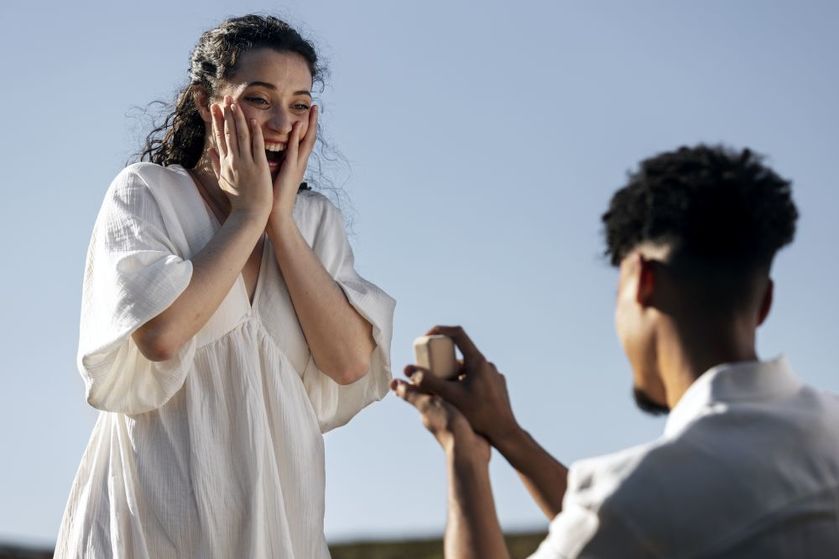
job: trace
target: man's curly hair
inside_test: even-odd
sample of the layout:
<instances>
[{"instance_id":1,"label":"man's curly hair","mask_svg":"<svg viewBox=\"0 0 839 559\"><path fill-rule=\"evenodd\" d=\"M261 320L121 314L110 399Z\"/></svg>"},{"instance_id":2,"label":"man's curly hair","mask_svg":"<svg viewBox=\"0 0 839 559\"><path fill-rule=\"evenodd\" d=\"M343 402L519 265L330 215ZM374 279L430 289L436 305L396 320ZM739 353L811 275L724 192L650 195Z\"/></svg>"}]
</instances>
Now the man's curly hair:
<instances>
[{"instance_id":1,"label":"man's curly hair","mask_svg":"<svg viewBox=\"0 0 839 559\"><path fill-rule=\"evenodd\" d=\"M605 254L616 267L635 247L644 242L665 243L672 245L674 258L707 268L739 270L745 272L768 271L775 253L793 240L798 213L791 196L791 182L782 178L763 163L763 158L746 148L739 152L722 146L697 145L659 154L641 162L637 172L629 174L628 183L614 194L607 212L602 216L607 246Z\"/></svg>"}]
</instances>

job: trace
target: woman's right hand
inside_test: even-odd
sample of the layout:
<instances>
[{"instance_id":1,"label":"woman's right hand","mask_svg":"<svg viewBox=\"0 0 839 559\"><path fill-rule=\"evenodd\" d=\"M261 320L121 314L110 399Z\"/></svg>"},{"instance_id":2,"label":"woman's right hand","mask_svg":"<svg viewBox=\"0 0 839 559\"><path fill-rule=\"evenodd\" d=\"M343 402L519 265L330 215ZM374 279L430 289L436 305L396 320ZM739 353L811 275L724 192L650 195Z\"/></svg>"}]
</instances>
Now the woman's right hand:
<instances>
[{"instance_id":1,"label":"woman's right hand","mask_svg":"<svg viewBox=\"0 0 839 559\"><path fill-rule=\"evenodd\" d=\"M265 148L261 130L254 121L249 125L240 107L234 103L232 97L226 96L223 103L215 103L211 105L213 139L215 145L210 150L211 163L220 188L227 196L231 205L231 212L243 211L267 218L273 206L273 186L269 168L264 153Z\"/></svg>"}]
</instances>

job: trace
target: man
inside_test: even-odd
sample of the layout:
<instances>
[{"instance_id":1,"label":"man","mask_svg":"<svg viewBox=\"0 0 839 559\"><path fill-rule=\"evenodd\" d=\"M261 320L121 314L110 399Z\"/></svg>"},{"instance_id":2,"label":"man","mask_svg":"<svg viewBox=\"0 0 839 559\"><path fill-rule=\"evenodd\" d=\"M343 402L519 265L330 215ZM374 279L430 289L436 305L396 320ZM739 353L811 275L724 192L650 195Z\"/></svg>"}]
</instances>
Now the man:
<instances>
[{"instance_id":1,"label":"man","mask_svg":"<svg viewBox=\"0 0 839 559\"><path fill-rule=\"evenodd\" d=\"M405 369L412 382L394 381L391 388L420 411L424 423L445 449L449 483L449 513L444 546L447 558L508 558L494 507L488 473L490 445L505 455L551 522L549 535L532 558L614 557L619 558L677 557L798 558L839 557L839 399L810 388L795 377L785 359L759 361L755 349L755 331L769 313L774 288L769 272L775 253L793 239L797 214L788 183L747 150L738 153L719 147L698 146L661 154L645 161L614 196L604 218L608 255L620 271L615 328L632 367L636 401L646 412L670 412L663 435L654 442L573 464L569 471L546 452L518 425L510 406L505 380L460 328L436 327L430 333L451 335L464 356L460 379L445 382L412 365Z\"/></svg>"}]
</instances>

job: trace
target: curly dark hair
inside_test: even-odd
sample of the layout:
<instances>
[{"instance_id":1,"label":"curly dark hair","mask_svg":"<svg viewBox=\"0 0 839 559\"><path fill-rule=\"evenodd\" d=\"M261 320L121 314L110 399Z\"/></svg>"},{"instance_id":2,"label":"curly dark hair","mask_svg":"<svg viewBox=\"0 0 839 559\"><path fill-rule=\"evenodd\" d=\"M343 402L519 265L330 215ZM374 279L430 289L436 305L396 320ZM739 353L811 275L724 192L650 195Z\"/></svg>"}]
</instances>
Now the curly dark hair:
<instances>
[{"instance_id":1,"label":"curly dark hair","mask_svg":"<svg viewBox=\"0 0 839 559\"><path fill-rule=\"evenodd\" d=\"M204 144L205 126L195 103L196 88L202 88L210 99L214 96L221 81L230 78L236 71L238 62L243 54L258 48L270 48L280 52L290 52L300 54L305 60L313 77L313 83L323 85L324 68L320 64L313 44L305 39L286 22L276 17L252 14L228 19L216 27L203 33L192 53L188 84L178 93L174 106L164 120L149 133L137 159L164 165L179 164L186 168L194 167L202 155Z\"/></svg>"},{"instance_id":2,"label":"curly dark hair","mask_svg":"<svg viewBox=\"0 0 839 559\"><path fill-rule=\"evenodd\" d=\"M777 251L793 241L798 213L791 195L791 182L781 177L763 163L763 158L746 148L739 152L723 146L697 145L659 154L641 162L638 171L629 174L628 183L613 195L607 212L602 216L607 246L606 255L616 267L639 243L647 241L672 244L674 259L715 270L715 275L723 268L744 273L767 272Z\"/></svg>"}]
</instances>

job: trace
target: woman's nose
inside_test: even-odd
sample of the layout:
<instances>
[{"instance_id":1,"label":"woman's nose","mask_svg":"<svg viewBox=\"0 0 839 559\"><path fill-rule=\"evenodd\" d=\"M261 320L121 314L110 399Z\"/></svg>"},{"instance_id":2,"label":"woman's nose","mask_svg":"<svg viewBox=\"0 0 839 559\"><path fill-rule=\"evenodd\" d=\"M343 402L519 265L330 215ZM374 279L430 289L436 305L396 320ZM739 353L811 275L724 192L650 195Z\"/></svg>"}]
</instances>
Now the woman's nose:
<instances>
[{"instance_id":1,"label":"woman's nose","mask_svg":"<svg viewBox=\"0 0 839 559\"><path fill-rule=\"evenodd\" d=\"M289 134L291 131L293 123L293 118L285 109L278 109L273 111L272 115L268 122L268 127L273 130L283 134Z\"/></svg>"}]
</instances>

